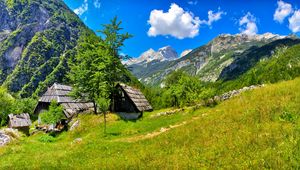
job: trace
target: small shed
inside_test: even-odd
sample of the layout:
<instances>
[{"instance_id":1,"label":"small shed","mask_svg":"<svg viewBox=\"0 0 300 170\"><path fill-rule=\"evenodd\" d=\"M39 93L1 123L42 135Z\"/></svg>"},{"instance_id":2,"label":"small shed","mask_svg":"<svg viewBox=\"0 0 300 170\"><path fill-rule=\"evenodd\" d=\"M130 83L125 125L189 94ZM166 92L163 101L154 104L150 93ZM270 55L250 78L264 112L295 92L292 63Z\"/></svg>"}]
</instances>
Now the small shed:
<instances>
[{"instance_id":1,"label":"small shed","mask_svg":"<svg viewBox=\"0 0 300 170\"><path fill-rule=\"evenodd\" d=\"M31 121L30 116L28 113L24 113L20 114L10 114L8 115L9 119L8 126L10 128L18 129L18 130L23 132L28 135L29 133L29 126L31 125Z\"/></svg>"},{"instance_id":2,"label":"small shed","mask_svg":"<svg viewBox=\"0 0 300 170\"><path fill-rule=\"evenodd\" d=\"M72 119L73 116L79 113L90 111L93 111L94 106L92 102L88 102L81 99L74 99L68 94L72 91L72 87L70 86L55 83L50 87L49 87L47 91L41 96L37 105L34 111L35 114L38 114L44 111L44 110L48 110L50 105L51 101L54 100L63 107L63 110L65 115L68 120Z\"/></svg>"},{"instance_id":3,"label":"small shed","mask_svg":"<svg viewBox=\"0 0 300 170\"><path fill-rule=\"evenodd\" d=\"M114 104L114 111L116 111L122 118L127 119L136 119L142 117L144 111L152 111L153 109L152 107L146 98L140 90L124 84L119 84L115 87L117 88L117 93L114 99L115 103Z\"/></svg>"}]
</instances>

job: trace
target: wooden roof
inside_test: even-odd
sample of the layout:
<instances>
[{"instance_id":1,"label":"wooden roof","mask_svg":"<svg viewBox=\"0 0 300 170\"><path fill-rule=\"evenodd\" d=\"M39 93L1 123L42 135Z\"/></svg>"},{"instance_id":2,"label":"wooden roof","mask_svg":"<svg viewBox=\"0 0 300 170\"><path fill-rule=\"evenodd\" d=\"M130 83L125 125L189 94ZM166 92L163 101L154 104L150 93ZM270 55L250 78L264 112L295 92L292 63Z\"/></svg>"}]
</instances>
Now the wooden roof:
<instances>
[{"instance_id":1,"label":"wooden roof","mask_svg":"<svg viewBox=\"0 0 300 170\"><path fill-rule=\"evenodd\" d=\"M72 87L70 86L54 83L45 93L39 100L39 102L49 103L53 100L57 101L57 102L63 106L66 117L69 118L73 116L76 113L88 110L93 108L93 103L91 102L87 102L83 100L78 99L74 99L67 95L72 91Z\"/></svg>"},{"instance_id":2,"label":"wooden roof","mask_svg":"<svg viewBox=\"0 0 300 170\"><path fill-rule=\"evenodd\" d=\"M26 127L31 125L31 122L30 117L28 113L24 113L20 114L10 114L8 115L9 119L9 126L12 128L22 127Z\"/></svg>"},{"instance_id":3,"label":"wooden roof","mask_svg":"<svg viewBox=\"0 0 300 170\"><path fill-rule=\"evenodd\" d=\"M150 104L146 98L139 89L134 88L130 86L123 84L119 84L119 85L127 95L136 107L140 112L153 110L152 106Z\"/></svg>"},{"instance_id":4,"label":"wooden roof","mask_svg":"<svg viewBox=\"0 0 300 170\"><path fill-rule=\"evenodd\" d=\"M76 103L81 101L73 99L67 95L72 91L72 87L70 86L63 85L55 83L51 86L51 87L47 89L47 91L43 94L39 100L39 102L44 102L49 103L53 100L55 100L59 103L67 103L72 102Z\"/></svg>"}]
</instances>

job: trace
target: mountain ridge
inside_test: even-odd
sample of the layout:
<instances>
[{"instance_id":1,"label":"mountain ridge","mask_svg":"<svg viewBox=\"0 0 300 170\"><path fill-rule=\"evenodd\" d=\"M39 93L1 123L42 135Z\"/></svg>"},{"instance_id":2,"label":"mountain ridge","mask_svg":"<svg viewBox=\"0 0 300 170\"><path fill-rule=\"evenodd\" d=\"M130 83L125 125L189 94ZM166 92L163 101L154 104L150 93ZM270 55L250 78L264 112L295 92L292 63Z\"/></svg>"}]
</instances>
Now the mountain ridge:
<instances>
[{"instance_id":1,"label":"mountain ridge","mask_svg":"<svg viewBox=\"0 0 300 170\"><path fill-rule=\"evenodd\" d=\"M136 64L129 65L133 74L139 78L139 80L146 84L151 85L159 85L163 81L164 77L173 71L181 69L192 75L198 76L201 80L206 81L213 82L218 80L221 73L223 69L230 65L235 59L235 57L241 54L248 49L252 47L260 47L267 44L277 40L286 39L294 39L298 37L281 35L269 33L264 34L254 35L250 36L243 34L221 34L215 38L210 41L206 44L192 50L182 57L176 59L176 60L160 62L150 62L142 65L138 63Z\"/></svg>"}]
</instances>

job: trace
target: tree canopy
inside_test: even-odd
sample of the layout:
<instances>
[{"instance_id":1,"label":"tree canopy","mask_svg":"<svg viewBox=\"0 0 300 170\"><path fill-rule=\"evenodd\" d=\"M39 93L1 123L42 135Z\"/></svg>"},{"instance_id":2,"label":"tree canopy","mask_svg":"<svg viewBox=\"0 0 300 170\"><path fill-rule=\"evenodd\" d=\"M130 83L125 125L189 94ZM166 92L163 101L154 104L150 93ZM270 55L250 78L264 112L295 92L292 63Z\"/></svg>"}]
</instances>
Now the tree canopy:
<instances>
[{"instance_id":1,"label":"tree canopy","mask_svg":"<svg viewBox=\"0 0 300 170\"><path fill-rule=\"evenodd\" d=\"M124 77L124 73L127 72L126 68L122 65L121 60L124 56L119 55L120 50L123 45L124 47L124 41L132 36L127 33L119 33L123 29L120 27L121 23L116 17L110 23L103 25L103 29L99 31L102 35L102 39L94 35L90 35L85 37L80 44L80 46L78 49L78 53L75 57L71 59L69 63L70 69L69 77L74 86L74 92L75 96L81 96L85 97L96 104L108 103L113 99L114 93L114 89L116 82L121 81ZM108 108L106 107L99 107L102 108ZM104 99L109 101L103 101ZM95 105L95 110L97 108Z\"/></svg>"}]
</instances>

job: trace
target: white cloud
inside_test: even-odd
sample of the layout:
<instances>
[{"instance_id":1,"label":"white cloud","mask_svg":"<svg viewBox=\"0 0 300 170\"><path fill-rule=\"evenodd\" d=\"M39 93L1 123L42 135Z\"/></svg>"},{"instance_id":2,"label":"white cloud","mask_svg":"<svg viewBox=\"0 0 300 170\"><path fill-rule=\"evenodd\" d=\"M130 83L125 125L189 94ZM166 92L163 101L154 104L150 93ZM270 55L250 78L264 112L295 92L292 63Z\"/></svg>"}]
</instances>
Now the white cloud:
<instances>
[{"instance_id":1,"label":"white cloud","mask_svg":"<svg viewBox=\"0 0 300 170\"><path fill-rule=\"evenodd\" d=\"M210 26L211 26L213 22L220 20L222 17L222 15L226 15L226 13L222 11L220 11L220 7L218 11L219 12L214 13L212 10L208 11L208 21L201 21L204 23Z\"/></svg>"},{"instance_id":2,"label":"white cloud","mask_svg":"<svg viewBox=\"0 0 300 170\"><path fill-rule=\"evenodd\" d=\"M74 8L74 13L75 13L80 16L85 13L88 9L88 0L84 0L83 4L79 7L75 9Z\"/></svg>"},{"instance_id":3,"label":"white cloud","mask_svg":"<svg viewBox=\"0 0 300 170\"><path fill-rule=\"evenodd\" d=\"M197 5L198 3L198 1L196 0L194 1L188 1L187 3L190 5Z\"/></svg>"},{"instance_id":4,"label":"white cloud","mask_svg":"<svg viewBox=\"0 0 300 170\"><path fill-rule=\"evenodd\" d=\"M283 23L284 20L289 16L288 22L289 20L289 29L294 33L300 32L300 10L293 10L293 9L292 5L281 0L280 0L277 2L278 6L274 14L274 20L280 22L278 23ZM291 16L289 15L293 15Z\"/></svg>"},{"instance_id":5,"label":"white cloud","mask_svg":"<svg viewBox=\"0 0 300 170\"><path fill-rule=\"evenodd\" d=\"M93 3L95 8L100 8L101 7L101 3L100 0L95 0L94 3Z\"/></svg>"},{"instance_id":6,"label":"white cloud","mask_svg":"<svg viewBox=\"0 0 300 170\"><path fill-rule=\"evenodd\" d=\"M246 15L239 20L240 30L242 34L251 35L255 35L258 31L258 29L256 23L256 19L249 11Z\"/></svg>"},{"instance_id":7,"label":"white cloud","mask_svg":"<svg viewBox=\"0 0 300 170\"><path fill-rule=\"evenodd\" d=\"M300 32L300 10L296 10L298 11L295 11L293 15L289 18L289 28L292 32L297 33L295 32Z\"/></svg>"},{"instance_id":8,"label":"white cloud","mask_svg":"<svg viewBox=\"0 0 300 170\"><path fill-rule=\"evenodd\" d=\"M198 35L199 33L199 29L201 21L200 22L199 17L194 17L193 13L189 12L190 11L185 11L180 7L177 4L173 3L168 11L164 13L162 10L152 10L148 22L151 26L149 30L148 31L148 35L151 36L163 35L165 36L170 35L179 39L187 38L192 38Z\"/></svg>"},{"instance_id":9,"label":"white cloud","mask_svg":"<svg viewBox=\"0 0 300 170\"><path fill-rule=\"evenodd\" d=\"M282 23L286 17L290 15L293 11L292 5L288 3L284 3L286 2L280 0L280 1L277 2L278 7L277 8L274 14L273 18L274 20L280 22L278 23Z\"/></svg>"}]
</instances>

